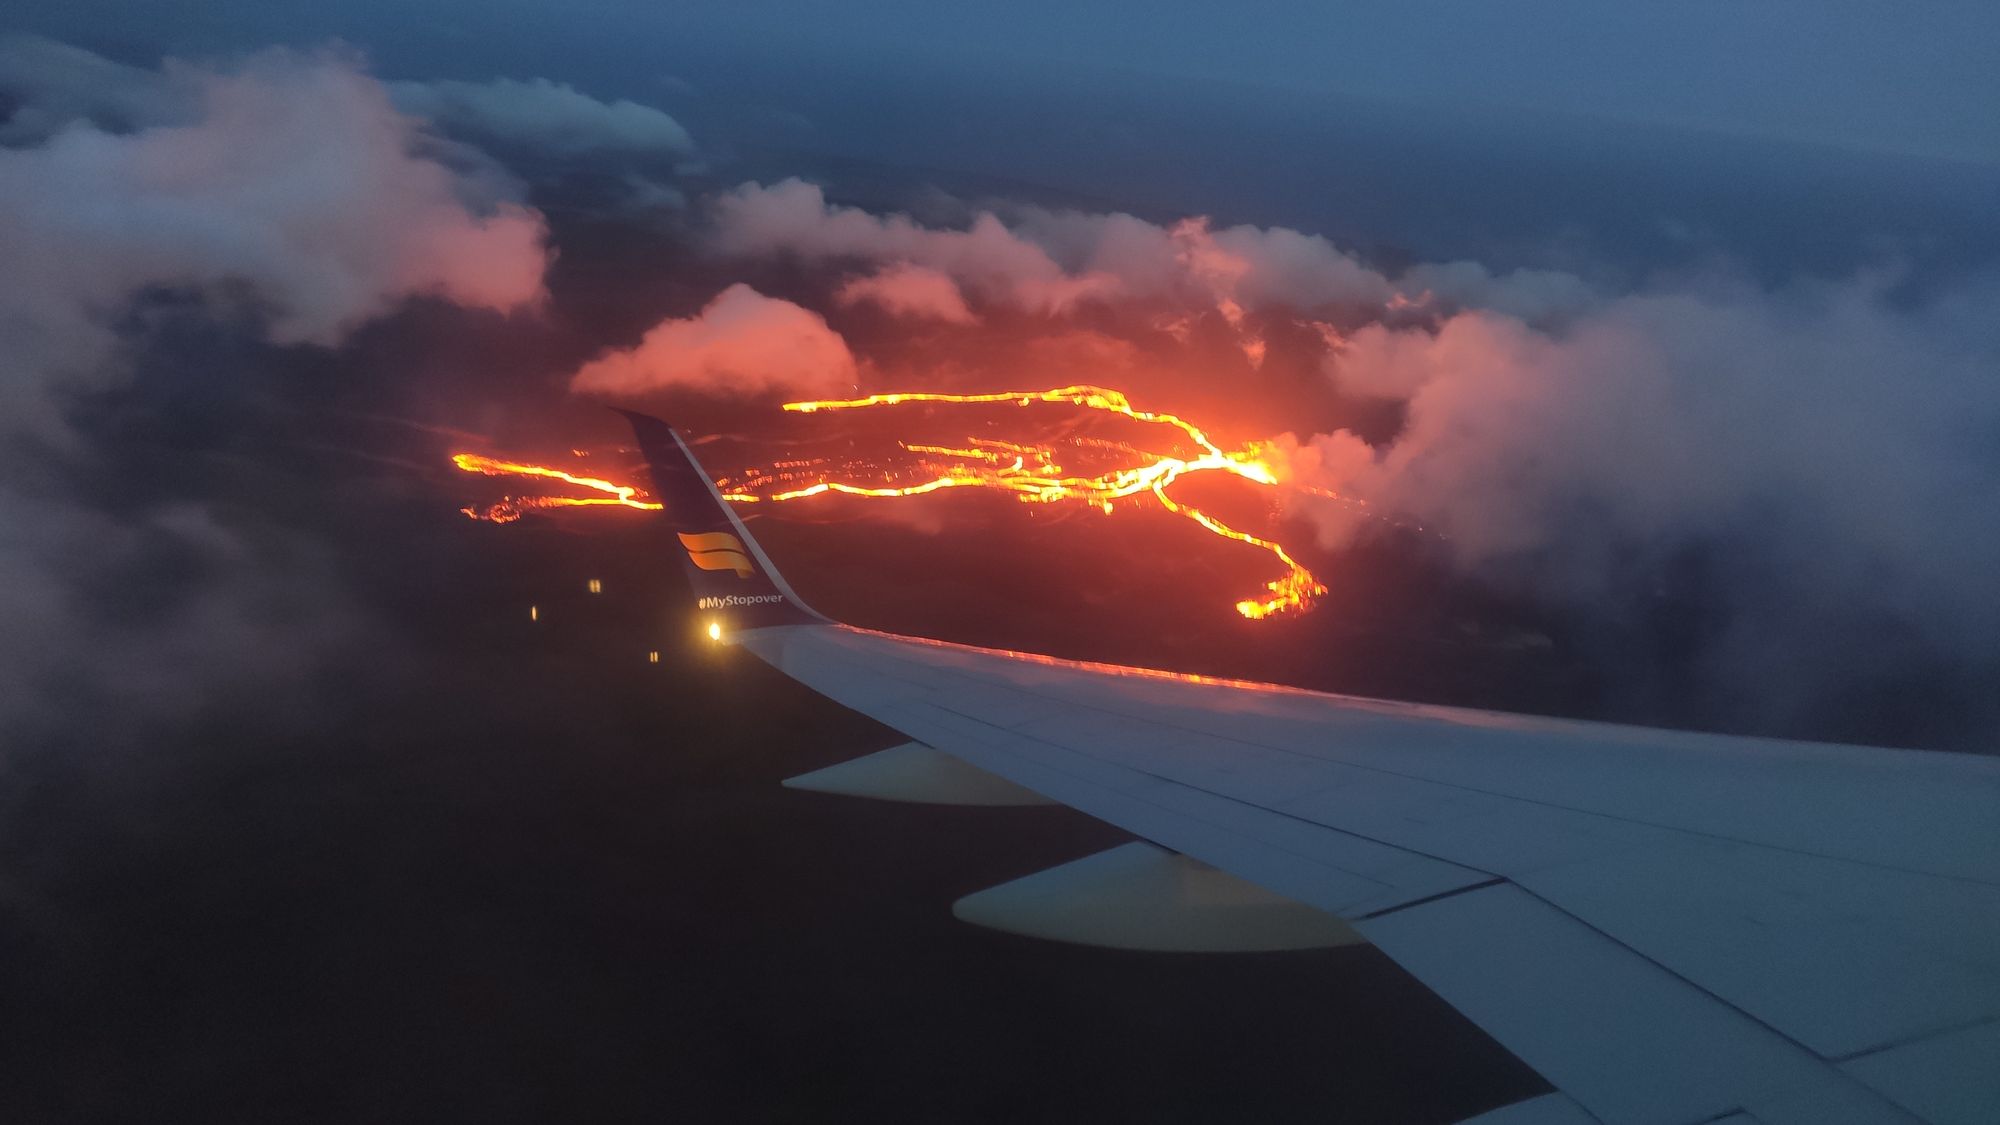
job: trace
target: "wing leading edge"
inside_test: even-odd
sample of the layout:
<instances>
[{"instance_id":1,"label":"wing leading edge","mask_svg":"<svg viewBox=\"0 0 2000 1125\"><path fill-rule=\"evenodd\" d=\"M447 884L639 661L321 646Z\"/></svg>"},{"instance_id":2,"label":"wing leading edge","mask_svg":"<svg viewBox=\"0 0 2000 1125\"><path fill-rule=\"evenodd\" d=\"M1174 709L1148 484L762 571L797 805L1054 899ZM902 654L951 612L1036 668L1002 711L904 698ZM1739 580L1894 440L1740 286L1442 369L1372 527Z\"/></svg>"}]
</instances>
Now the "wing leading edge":
<instances>
[{"instance_id":1,"label":"wing leading edge","mask_svg":"<svg viewBox=\"0 0 2000 1125\"><path fill-rule=\"evenodd\" d=\"M1988 1121L2000 1116L2000 761L1979 757L1725 737L1396 703L1066 661L882 634L832 623L803 607L665 424L633 415L673 527L685 538L723 531L741 542L752 576L685 559L700 605L736 641L796 680L931 747L1214 868L1341 918L1548 1078L1567 1098L1534 1111L1554 1120L1701 1122L1742 1114L1755 1121ZM761 581L756 602L728 603L728 583Z\"/></svg>"}]
</instances>

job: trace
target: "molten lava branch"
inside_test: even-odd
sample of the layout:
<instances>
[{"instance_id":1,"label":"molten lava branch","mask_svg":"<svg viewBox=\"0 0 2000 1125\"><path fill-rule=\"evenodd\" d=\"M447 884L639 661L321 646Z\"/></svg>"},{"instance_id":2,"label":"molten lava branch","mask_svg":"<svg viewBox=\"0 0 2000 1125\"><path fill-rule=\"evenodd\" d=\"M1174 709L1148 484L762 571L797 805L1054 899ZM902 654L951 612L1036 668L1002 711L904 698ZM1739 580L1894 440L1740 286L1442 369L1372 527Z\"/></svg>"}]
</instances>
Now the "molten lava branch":
<instances>
[{"instance_id":1,"label":"molten lava branch","mask_svg":"<svg viewBox=\"0 0 2000 1125\"><path fill-rule=\"evenodd\" d=\"M1167 510L1187 516L1217 535L1253 545L1270 552L1287 568L1287 575L1266 584L1272 596L1264 600L1248 599L1237 602L1235 607L1240 614L1255 621L1292 608L1303 609L1311 599L1325 593L1326 589L1278 543L1231 528L1198 509L1179 504L1157 489L1155 495Z\"/></svg>"},{"instance_id":2,"label":"molten lava branch","mask_svg":"<svg viewBox=\"0 0 2000 1125\"><path fill-rule=\"evenodd\" d=\"M580 476L552 468L491 458L469 453L456 453L452 458L454 465L464 471L491 476L520 476L552 479L607 494L599 497L536 496L506 497L482 510L469 507L460 510L469 517L497 523L514 522L526 511L568 507L618 506L642 510L661 510L661 504L635 499L641 492L636 486L620 485L598 478Z\"/></svg>"}]
</instances>

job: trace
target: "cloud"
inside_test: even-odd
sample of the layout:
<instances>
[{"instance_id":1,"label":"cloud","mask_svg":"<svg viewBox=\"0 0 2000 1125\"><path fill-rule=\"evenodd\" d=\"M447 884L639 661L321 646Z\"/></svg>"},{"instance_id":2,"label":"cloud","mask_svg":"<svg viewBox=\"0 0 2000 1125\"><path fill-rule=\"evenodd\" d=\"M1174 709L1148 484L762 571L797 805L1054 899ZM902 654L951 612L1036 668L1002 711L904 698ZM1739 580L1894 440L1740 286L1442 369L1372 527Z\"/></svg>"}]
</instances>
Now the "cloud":
<instances>
[{"instance_id":1,"label":"cloud","mask_svg":"<svg viewBox=\"0 0 2000 1125\"><path fill-rule=\"evenodd\" d=\"M693 140L680 124L663 111L627 100L599 101L567 85L538 77L527 81L499 78L483 83L452 81L391 83L395 103L406 112L429 119L448 130L465 132L477 138L518 145L543 153L569 157L609 154L684 156L693 152Z\"/></svg>"},{"instance_id":2,"label":"cloud","mask_svg":"<svg viewBox=\"0 0 2000 1125\"><path fill-rule=\"evenodd\" d=\"M680 189L644 176L634 174L623 177L624 197L621 202L625 209L638 212L657 211L678 211L687 207L687 197Z\"/></svg>"},{"instance_id":3,"label":"cloud","mask_svg":"<svg viewBox=\"0 0 2000 1125\"><path fill-rule=\"evenodd\" d=\"M148 430L103 441L80 420L99 414L108 393L132 391L141 368L168 355L152 348L159 325L201 322L206 333L258 345L339 345L359 326L421 296L500 313L532 308L544 297L545 231L539 215L500 195L494 179L468 179L425 155L418 123L392 108L386 90L345 53L268 51L225 65L168 64L154 74L41 40L0 50L0 78L20 100L18 147L0 148L0 256L9 271L0 299L0 523L0 585L15 627L0 635L0 674L21 687L0 708L0 728L152 718L169 722L235 690L270 689L367 627L340 614L345 599L307 543L226 517L230 506L157 480L105 493L80 484L157 436ZM180 390L173 407L194 416L227 410L232 374ZM164 361L150 379L193 378ZM120 409L144 413L139 395L125 395Z\"/></svg>"},{"instance_id":4,"label":"cloud","mask_svg":"<svg viewBox=\"0 0 2000 1125\"><path fill-rule=\"evenodd\" d=\"M956 283L942 271L899 261L886 266L872 274L847 280L834 294L835 303L844 305L873 304L896 316L933 319L952 324L965 325L976 323L977 319L968 307Z\"/></svg>"},{"instance_id":5,"label":"cloud","mask_svg":"<svg viewBox=\"0 0 2000 1125\"><path fill-rule=\"evenodd\" d=\"M173 502L131 513L97 511L60 499L0 490L0 518L10 530L0 539L0 610L10 625L0 649L0 674L14 689L0 695L0 728L27 746L90 731L91 750L103 752L158 725L186 721L228 699L263 713L306 713L313 673L337 653L351 653L373 639L378 627L345 593L332 560L305 537L233 526L201 501Z\"/></svg>"},{"instance_id":6,"label":"cloud","mask_svg":"<svg viewBox=\"0 0 2000 1125\"><path fill-rule=\"evenodd\" d=\"M1129 301L1164 302L1177 308L1214 310L1245 337L1245 349L1262 350L1250 313L1381 309L1416 297L1534 312L1544 305L1559 307L1581 300L1574 277L1523 273L1497 279L1470 262L1429 268L1394 281L1322 237L1284 228L1239 225L1218 230L1199 216L1164 226L1123 214L1021 208L974 212L962 229L927 226L904 214L879 215L829 202L818 186L792 178L773 185L745 183L715 199L711 208L710 248L744 259L786 255L811 263L863 262L882 267L909 264L949 278L971 297L1050 315L1064 315L1086 304L1111 305Z\"/></svg>"},{"instance_id":7,"label":"cloud","mask_svg":"<svg viewBox=\"0 0 2000 1125\"><path fill-rule=\"evenodd\" d=\"M1491 309L1541 324L1588 308L1598 295L1580 277L1559 271L1520 269L1499 276L1469 260L1416 266L1393 279L1324 237L1286 228L1242 224L1219 229L1198 215L1162 226L1127 214L1019 207L973 212L963 229L929 227L904 214L879 215L828 202L821 187L791 178L772 185L742 184L713 201L710 246L725 254L749 258L789 255L812 263L858 261L886 268L903 264L943 275L977 298L1055 316L1084 306L1159 301L1181 310L1215 311L1242 337L1244 349L1261 353L1262 340L1252 314L1351 314L1401 310L1443 315L1465 308Z\"/></svg>"},{"instance_id":8,"label":"cloud","mask_svg":"<svg viewBox=\"0 0 2000 1125\"><path fill-rule=\"evenodd\" d=\"M12 282L0 300L17 352L42 357L13 387L84 367L109 342L104 317L147 288L248 289L269 312L269 334L276 342L326 344L411 296L433 295L465 305L510 311L539 301L546 256L541 218L511 201L465 197L468 185L438 163L414 155L416 124L393 109L380 85L341 56L273 52L252 57L232 70L189 73L197 88L196 120L116 134L78 123L34 147L0 151L0 246L5 246Z\"/></svg>"},{"instance_id":9,"label":"cloud","mask_svg":"<svg viewBox=\"0 0 2000 1125\"><path fill-rule=\"evenodd\" d=\"M1594 306L1601 295L1575 274L1553 270L1519 269L1497 276L1476 261L1414 265L1399 278L1399 289L1417 306L1443 306L1447 311L1465 308L1492 310L1535 324L1552 323Z\"/></svg>"},{"instance_id":10,"label":"cloud","mask_svg":"<svg viewBox=\"0 0 2000 1125\"><path fill-rule=\"evenodd\" d=\"M13 113L0 123L0 145L20 145L43 141L74 122L86 122L117 133L185 118L194 103L182 73L145 70L124 65L73 46L33 35L0 36L0 100L14 103Z\"/></svg>"},{"instance_id":11,"label":"cloud","mask_svg":"<svg viewBox=\"0 0 2000 1125\"><path fill-rule=\"evenodd\" d=\"M744 257L791 255L810 262L856 261L886 265L904 263L942 274L983 299L1050 314L1064 313L1081 301L1107 298L1118 290L1117 280L1103 274L1069 274L1043 248L1009 230L997 216L982 211L965 230L927 228L906 215L876 216L857 208L830 205L819 187L793 178L771 187L749 183L723 194L712 206L711 248L725 254Z\"/></svg>"},{"instance_id":12,"label":"cloud","mask_svg":"<svg viewBox=\"0 0 2000 1125\"><path fill-rule=\"evenodd\" d=\"M1384 276L1341 251L1325 238L1280 227L1261 228L1244 224L1211 233L1205 222L1183 222L1171 232L1187 261L1190 274L1208 286L1218 300L1235 299L1252 308L1278 304L1308 309L1337 304L1379 306L1387 303L1396 291Z\"/></svg>"},{"instance_id":13,"label":"cloud","mask_svg":"<svg viewBox=\"0 0 2000 1125\"><path fill-rule=\"evenodd\" d=\"M608 352L584 365L570 380L574 391L630 396L672 386L696 387L726 393L744 394L776 389L803 393L846 392L855 381L856 364L844 340L816 313L785 300L768 297L741 283L724 289L694 317L664 320L649 330L635 347Z\"/></svg>"},{"instance_id":14,"label":"cloud","mask_svg":"<svg viewBox=\"0 0 2000 1125\"><path fill-rule=\"evenodd\" d=\"M1044 249L1070 270L1115 278L1122 293L1217 309L1237 327L1244 312L1282 306L1296 311L1333 306L1380 307L1398 292L1388 278L1322 237L1280 227L1234 226L1217 230L1206 218L1193 217L1163 226L1120 213L1092 213L1021 208L1015 231Z\"/></svg>"},{"instance_id":15,"label":"cloud","mask_svg":"<svg viewBox=\"0 0 2000 1125\"><path fill-rule=\"evenodd\" d=\"M2000 330L1971 310L1993 307L2000 284L1991 280L1946 300L1915 308L1893 302L1881 280L1862 278L1840 283L1802 283L1771 293L1736 282L1604 298L1556 332L1486 310L1457 313L1433 328L1364 327L1334 356L1333 373L1342 390L1404 401L1408 420L1396 438L1373 449L1346 431L1310 438L1293 460L1300 478L1434 530L1463 570L1521 581L1559 603L1607 605L1651 594L1663 577L1697 559L1714 580L1704 605L1722 621L1712 673L1801 707L1890 645L1988 665L2000 615L1990 578L2000 571L2000 527L1986 510L2000 490L2000 384ZM1360 529L1344 512L1325 512L1321 532L1333 543Z\"/></svg>"}]
</instances>

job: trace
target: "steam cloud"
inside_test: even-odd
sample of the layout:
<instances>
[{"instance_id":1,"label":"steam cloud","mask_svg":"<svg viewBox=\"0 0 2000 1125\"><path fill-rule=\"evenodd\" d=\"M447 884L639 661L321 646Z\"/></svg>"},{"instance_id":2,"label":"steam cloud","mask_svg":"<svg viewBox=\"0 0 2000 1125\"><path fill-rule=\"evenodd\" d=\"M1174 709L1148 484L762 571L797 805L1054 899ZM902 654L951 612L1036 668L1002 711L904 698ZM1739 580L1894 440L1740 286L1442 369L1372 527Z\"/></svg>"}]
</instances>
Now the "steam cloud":
<instances>
[{"instance_id":1,"label":"steam cloud","mask_svg":"<svg viewBox=\"0 0 2000 1125\"><path fill-rule=\"evenodd\" d=\"M1419 295L1438 306L1476 305L1539 320L1572 311L1593 299L1589 287L1575 277L1551 271L1521 270L1498 277L1475 262L1420 266L1393 280L1322 237L1284 228L1241 225L1215 231L1201 218L1164 226L1125 214L1015 208L1010 220L992 211L976 212L965 230L929 228L902 214L877 216L855 207L830 204L818 186L792 178L772 186L747 183L719 196L711 208L710 248L743 259L785 255L810 263L861 262L896 268L916 267L947 277L977 299L1056 316L1088 303L1153 302L1218 309L1235 324L1248 309L1324 310L1332 306L1377 308Z\"/></svg>"},{"instance_id":2,"label":"steam cloud","mask_svg":"<svg viewBox=\"0 0 2000 1125\"><path fill-rule=\"evenodd\" d=\"M1109 295L1119 288L1119 280L1107 274L1067 272L1043 247L1013 232L991 213L980 213L965 231L926 228L903 215L878 217L856 208L829 206L819 188L794 179L769 188L747 183L716 201L712 246L720 252L749 258L788 253L810 262L845 260L919 267L989 299L1032 311L1059 313L1086 299Z\"/></svg>"},{"instance_id":3,"label":"steam cloud","mask_svg":"<svg viewBox=\"0 0 2000 1125\"><path fill-rule=\"evenodd\" d=\"M766 296L741 283L723 290L694 317L661 321L633 348L612 351L589 362L574 375L571 386L579 391L631 396L671 386L695 386L741 393L774 389L819 393L844 392L854 383L856 364L842 337L832 331L820 315L791 302Z\"/></svg>"},{"instance_id":4,"label":"steam cloud","mask_svg":"<svg viewBox=\"0 0 2000 1125\"><path fill-rule=\"evenodd\" d=\"M1609 299L1561 332L1542 332L1494 311L1466 311L1424 328L1365 327L1329 358L1332 375L1346 390L1404 402L1408 421L1393 441L1373 448L1346 431L1308 438L1295 461L1301 479L1354 496L1441 532L1452 558L1467 571L1504 574L1551 599L1617 605L1693 558L1713 573L1704 597L1720 617L1705 670L1717 690L1754 691L1782 721L1798 721L1844 680L1882 666L1919 668L1942 652L1975 666L1990 665L1999 612L1989 578L2000 571L2000 528L1989 512L2000 478L1992 437L2000 428L2000 331L1977 310L1994 308L2000 288L1987 283L1919 308L1897 307L1883 281L1862 279L1765 292L1731 282ZM1328 545L1340 544L1360 530L1346 514L1305 504Z\"/></svg>"},{"instance_id":5,"label":"steam cloud","mask_svg":"<svg viewBox=\"0 0 2000 1125\"><path fill-rule=\"evenodd\" d=\"M886 265L873 274L850 279L835 292L834 301L840 305L873 304L897 316L932 319L951 324L966 325L977 322L955 281L942 271L905 262Z\"/></svg>"}]
</instances>

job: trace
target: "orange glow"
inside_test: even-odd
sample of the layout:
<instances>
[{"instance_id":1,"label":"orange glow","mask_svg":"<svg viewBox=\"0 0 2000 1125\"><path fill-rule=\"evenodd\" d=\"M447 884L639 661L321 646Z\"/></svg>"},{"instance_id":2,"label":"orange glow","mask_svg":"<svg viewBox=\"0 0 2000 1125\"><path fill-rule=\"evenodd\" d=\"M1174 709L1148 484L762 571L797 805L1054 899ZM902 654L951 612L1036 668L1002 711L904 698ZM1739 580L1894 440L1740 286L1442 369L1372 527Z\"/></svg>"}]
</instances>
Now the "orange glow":
<instances>
[{"instance_id":1,"label":"orange glow","mask_svg":"<svg viewBox=\"0 0 2000 1125\"><path fill-rule=\"evenodd\" d=\"M910 497L956 488L996 488L1030 504L1074 503L1110 514L1119 501L1150 493L1165 511L1187 518L1214 535L1252 546L1270 554L1284 569L1284 575L1267 583L1264 595L1240 600L1234 606L1245 618L1256 619L1305 608L1326 589L1277 542L1230 527L1204 511L1169 497L1168 488L1190 473L1220 472L1266 486L1277 484L1277 475L1259 445L1232 452L1218 447L1202 429L1173 414L1139 410L1119 391L1081 384L1049 390L965 395L926 393L881 394L853 399L785 403L785 411L810 413L890 407L913 403L960 404L1065 404L1173 429L1194 449L1191 457L1141 450L1130 445L1091 438L1072 438L1069 443L1083 452L1117 456L1127 462L1096 475L1070 474L1058 464L1055 447L968 437L962 446L900 443L903 450L921 456L934 477L909 484L871 483L837 479L822 469L815 484L778 489L821 461L778 461L770 471L750 470L742 481L727 481L723 499L738 504L789 502L833 493L879 499ZM468 516L505 524L531 509L612 505L656 511L661 505L638 499L639 489L548 468L460 453L452 460L467 472L554 479L605 494L592 497L542 496L509 497L485 509L463 508Z\"/></svg>"},{"instance_id":2,"label":"orange glow","mask_svg":"<svg viewBox=\"0 0 2000 1125\"><path fill-rule=\"evenodd\" d=\"M661 504L634 499L641 491L634 486L620 485L601 479L576 475L552 468L496 459L469 453L455 453L452 458L454 465L464 471L493 476L513 475L557 480L606 494L598 497L575 497L547 495L508 497L483 509L468 507L460 510L470 518L505 523L516 521L525 511L576 506L620 506L643 510L660 510Z\"/></svg>"},{"instance_id":3,"label":"orange glow","mask_svg":"<svg viewBox=\"0 0 2000 1125\"><path fill-rule=\"evenodd\" d=\"M956 651L995 655L1026 663L1050 667L1088 671L1126 678L1164 680L1248 690L1263 693L1340 699L1397 709L1424 708L1421 704L1385 703L1379 700L1315 691L1302 688L1193 673L1061 658L1036 653L969 645L929 638L916 637L842 624L838 629L897 642Z\"/></svg>"}]
</instances>

